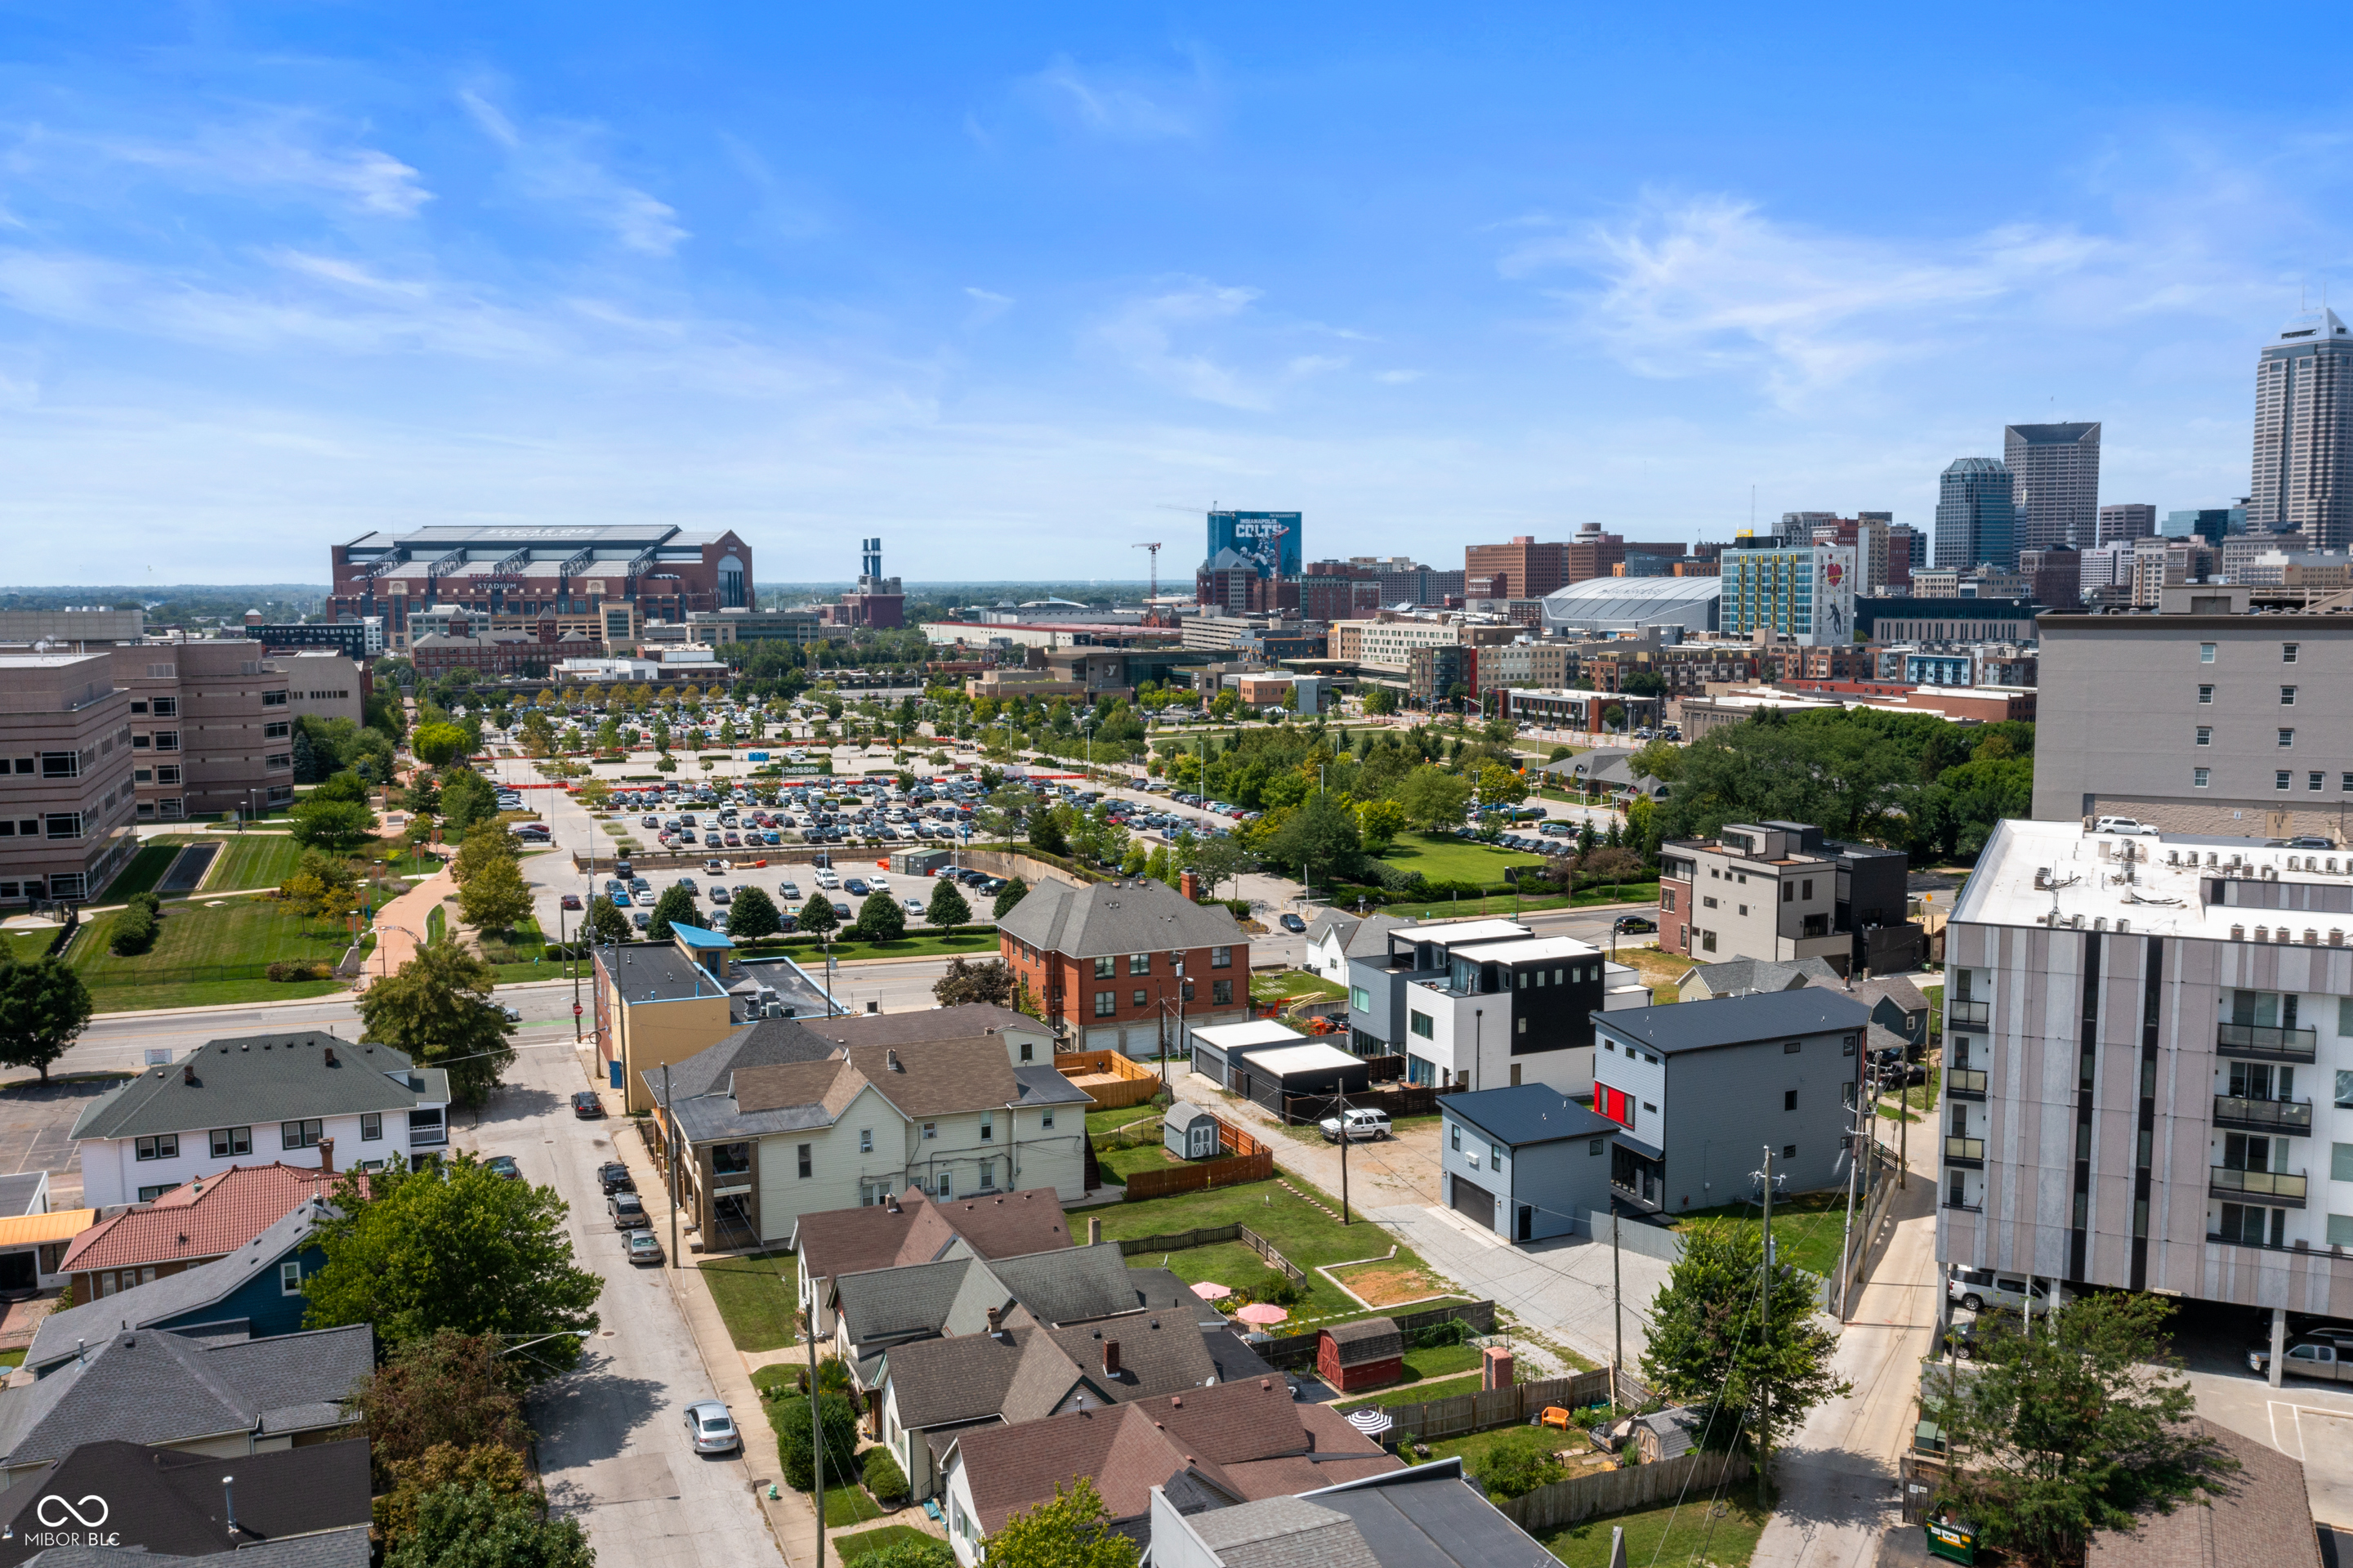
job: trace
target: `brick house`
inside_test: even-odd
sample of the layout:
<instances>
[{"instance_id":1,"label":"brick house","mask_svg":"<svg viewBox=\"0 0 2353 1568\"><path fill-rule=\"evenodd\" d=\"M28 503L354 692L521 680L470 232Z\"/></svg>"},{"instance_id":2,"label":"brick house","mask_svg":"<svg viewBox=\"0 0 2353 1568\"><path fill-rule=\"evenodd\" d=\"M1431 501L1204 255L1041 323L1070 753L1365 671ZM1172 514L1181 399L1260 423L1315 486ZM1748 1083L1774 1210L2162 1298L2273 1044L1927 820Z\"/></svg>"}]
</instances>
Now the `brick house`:
<instances>
[{"instance_id":1,"label":"brick house","mask_svg":"<svg viewBox=\"0 0 2353 1568\"><path fill-rule=\"evenodd\" d=\"M1155 1055L1164 1038L1180 1050L1179 1030L1246 1021L1249 1015L1250 939L1223 905L1197 905L1164 884L1138 878L1080 886L1056 880L1043 881L999 921L1000 954L1039 1003L1047 1022L1062 1026L1071 1048Z\"/></svg>"}]
</instances>

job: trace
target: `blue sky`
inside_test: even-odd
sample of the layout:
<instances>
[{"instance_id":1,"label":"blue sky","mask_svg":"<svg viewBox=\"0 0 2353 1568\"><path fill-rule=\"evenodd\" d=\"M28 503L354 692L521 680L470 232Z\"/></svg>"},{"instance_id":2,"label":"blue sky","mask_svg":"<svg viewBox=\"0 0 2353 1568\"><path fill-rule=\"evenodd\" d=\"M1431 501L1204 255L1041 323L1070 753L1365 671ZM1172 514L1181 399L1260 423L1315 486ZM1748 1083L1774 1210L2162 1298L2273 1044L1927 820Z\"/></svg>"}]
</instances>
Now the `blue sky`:
<instances>
[{"instance_id":1,"label":"blue sky","mask_svg":"<svg viewBox=\"0 0 2353 1568\"><path fill-rule=\"evenodd\" d=\"M764 581L850 576L859 535L882 534L890 568L911 577L1142 576L1137 540L1165 540L1164 572L1189 575L1208 503L1303 510L1308 554L1402 553L1458 566L1463 544L1599 521L1632 537L1715 537L1787 509L1878 508L1926 525L1945 462L1999 452L2005 421L2105 419L2104 500L2215 505L2246 490L2253 355L2309 289L2349 304L2347 79L2325 67L2342 16L2310 8L1995 10L1350 6L1014 7L192 5L0 5L0 519L8 583L324 579L327 546L370 528L436 521L667 519L744 533Z\"/></svg>"}]
</instances>

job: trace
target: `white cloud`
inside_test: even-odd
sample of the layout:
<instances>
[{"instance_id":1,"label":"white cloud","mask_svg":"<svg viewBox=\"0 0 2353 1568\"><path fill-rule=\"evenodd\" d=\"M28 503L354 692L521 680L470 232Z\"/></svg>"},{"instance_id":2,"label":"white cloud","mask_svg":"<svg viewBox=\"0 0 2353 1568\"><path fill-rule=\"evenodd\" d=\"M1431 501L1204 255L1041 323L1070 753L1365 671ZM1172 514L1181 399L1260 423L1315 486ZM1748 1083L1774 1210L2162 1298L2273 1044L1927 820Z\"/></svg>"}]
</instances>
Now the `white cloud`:
<instances>
[{"instance_id":1,"label":"white cloud","mask_svg":"<svg viewBox=\"0 0 2353 1568\"><path fill-rule=\"evenodd\" d=\"M1026 79L1025 88L1093 132L1118 140L1146 141L1198 136L1209 111L1209 86L1202 60L1196 55L1190 78L1153 77L1103 68L1082 67L1066 56L1058 56L1045 69Z\"/></svg>"},{"instance_id":2,"label":"white cloud","mask_svg":"<svg viewBox=\"0 0 2353 1568\"><path fill-rule=\"evenodd\" d=\"M965 321L965 329L970 330L984 326L998 319L1010 310L1016 302L1010 296L980 287L967 285L963 291L974 303Z\"/></svg>"},{"instance_id":3,"label":"white cloud","mask_svg":"<svg viewBox=\"0 0 2353 1568\"><path fill-rule=\"evenodd\" d=\"M480 93L470 88L459 90L459 100L484 134L506 151L509 168L521 192L548 207L570 212L594 226L607 229L625 249L651 256L670 256L691 232L679 222L676 208L612 174L591 152L598 134L595 127L569 124L523 127Z\"/></svg>"},{"instance_id":4,"label":"white cloud","mask_svg":"<svg viewBox=\"0 0 2353 1568\"><path fill-rule=\"evenodd\" d=\"M1374 377L1377 382L1385 385L1406 385L1420 379L1425 373L1417 369L1392 369L1377 373Z\"/></svg>"},{"instance_id":5,"label":"white cloud","mask_svg":"<svg viewBox=\"0 0 2353 1568\"><path fill-rule=\"evenodd\" d=\"M337 144L317 116L281 110L237 124L204 124L183 141L59 132L37 126L22 134L13 149L11 162L23 172L84 169L93 161L153 171L191 190L307 191L367 215L412 217L433 197L417 170L378 147Z\"/></svg>"},{"instance_id":6,"label":"white cloud","mask_svg":"<svg viewBox=\"0 0 2353 1568\"><path fill-rule=\"evenodd\" d=\"M1228 323L1241 315L1260 295L1256 289L1217 285L1193 278L1168 291L1132 302L1095 327L1092 337L1146 378L1186 396L1237 408L1261 410L1271 406L1263 384L1203 353L1184 351L1177 346L1178 334Z\"/></svg>"}]
</instances>

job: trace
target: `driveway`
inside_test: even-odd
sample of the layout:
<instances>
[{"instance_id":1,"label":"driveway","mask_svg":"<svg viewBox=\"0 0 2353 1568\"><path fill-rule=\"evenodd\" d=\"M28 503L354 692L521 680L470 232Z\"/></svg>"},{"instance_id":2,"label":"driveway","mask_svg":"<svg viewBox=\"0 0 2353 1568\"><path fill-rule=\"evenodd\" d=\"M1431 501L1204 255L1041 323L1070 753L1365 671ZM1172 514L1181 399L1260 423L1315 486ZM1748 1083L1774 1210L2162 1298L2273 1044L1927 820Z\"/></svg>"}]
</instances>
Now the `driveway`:
<instances>
[{"instance_id":1,"label":"driveway","mask_svg":"<svg viewBox=\"0 0 2353 1568\"><path fill-rule=\"evenodd\" d=\"M607 1283L597 1308L603 1324L578 1369L541 1387L530 1406L543 1476L556 1509L583 1520L603 1568L735 1568L782 1561L752 1494L753 1476L742 1458L697 1456L689 1446L681 1412L692 1401L713 1397L714 1389L662 1270L626 1263L595 1177L596 1167L612 1156L614 1138L636 1136L621 1119L577 1120L567 1097L588 1082L567 1040L560 1049L522 1052L509 1085L498 1093L479 1127L458 1126L452 1142L479 1155L512 1154L529 1181L552 1186L570 1207L568 1226L578 1262L601 1273ZM760 1410L736 1408L739 1424L764 1420Z\"/></svg>"},{"instance_id":2,"label":"driveway","mask_svg":"<svg viewBox=\"0 0 2353 1568\"><path fill-rule=\"evenodd\" d=\"M2245 1366L2244 1351L2249 1342L2269 1342L2267 1313L2209 1302L2183 1301L2175 1321L2174 1342L2202 1415L2300 1461L2305 1466L2308 1499L2316 1521L2353 1529L2353 1388L2289 1377L2277 1390Z\"/></svg>"}]
</instances>

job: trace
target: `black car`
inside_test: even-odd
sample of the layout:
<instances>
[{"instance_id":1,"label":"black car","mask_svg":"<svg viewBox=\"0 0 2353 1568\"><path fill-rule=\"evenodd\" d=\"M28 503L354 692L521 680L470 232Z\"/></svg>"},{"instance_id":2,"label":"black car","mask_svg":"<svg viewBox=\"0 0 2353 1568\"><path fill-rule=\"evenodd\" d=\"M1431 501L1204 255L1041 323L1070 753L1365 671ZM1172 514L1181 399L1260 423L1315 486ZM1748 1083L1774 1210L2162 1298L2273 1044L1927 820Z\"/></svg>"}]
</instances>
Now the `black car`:
<instances>
[{"instance_id":1,"label":"black car","mask_svg":"<svg viewBox=\"0 0 2353 1568\"><path fill-rule=\"evenodd\" d=\"M603 1118L607 1113L599 1097L594 1091L583 1090L575 1093L572 1097L572 1106L576 1118L582 1119L595 1119Z\"/></svg>"},{"instance_id":2,"label":"black car","mask_svg":"<svg viewBox=\"0 0 2353 1568\"><path fill-rule=\"evenodd\" d=\"M1648 917L1636 915L1620 916L1616 922L1616 929L1621 932L1645 933L1658 931L1657 922Z\"/></svg>"},{"instance_id":3,"label":"black car","mask_svg":"<svg viewBox=\"0 0 2353 1568\"><path fill-rule=\"evenodd\" d=\"M518 1163L512 1156L500 1155L492 1157L485 1161L485 1169L492 1175L505 1180L517 1181L522 1179Z\"/></svg>"},{"instance_id":4,"label":"black car","mask_svg":"<svg viewBox=\"0 0 2353 1568\"><path fill-rule=\"evenodd\" d=\"M1294 933L1303 933L1306 927L1303 919L1296 913L1285 913L1281 916L1278 922L1283 930Z\"/></svg>"},{"instance_id":5,"label":"black car","mask_svg":"<svg viewBox=\"0 0 2353 1568\"><path fill-rule=\"evenodd\" d=\"M619 1161L610 1161L600 1166L597 1173L603 1195L608 1196L617 1192L635 1192L634 1181L627 1166Z\"/></svg>"}]
</instances>

